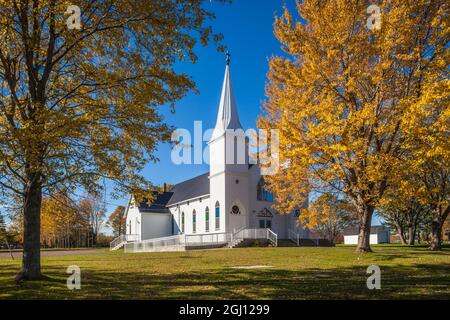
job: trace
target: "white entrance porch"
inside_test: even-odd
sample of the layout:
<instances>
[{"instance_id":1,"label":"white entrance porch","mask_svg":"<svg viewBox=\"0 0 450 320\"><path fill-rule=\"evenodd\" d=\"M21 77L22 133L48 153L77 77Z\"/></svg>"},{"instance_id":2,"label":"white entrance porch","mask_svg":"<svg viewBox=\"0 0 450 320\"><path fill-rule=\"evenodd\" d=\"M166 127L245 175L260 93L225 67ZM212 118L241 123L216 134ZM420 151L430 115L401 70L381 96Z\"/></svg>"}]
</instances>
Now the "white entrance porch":
<instances>
[{"instance_id":1,"label":"white entrance porch","mask_svg":"<svg viewBox=\"0 0 450 320\"><path fill-rule=\"evenodd\" d=\"M268 240L273 246L277 246L277 235L269 229L263 228L259 229L242 229L232 233L213 233L189 235L185 234L141 241L131 241L123 244L125 252L137 253L138 252L157 252L180 251L195 249L203 249L225 247L232 248L242 243L242 241L250 239L257 240ZM121 239L115 240L111 244L111 250L115 250L119 249L118 243L121 243Z\"/></svg>"}]
</instances>

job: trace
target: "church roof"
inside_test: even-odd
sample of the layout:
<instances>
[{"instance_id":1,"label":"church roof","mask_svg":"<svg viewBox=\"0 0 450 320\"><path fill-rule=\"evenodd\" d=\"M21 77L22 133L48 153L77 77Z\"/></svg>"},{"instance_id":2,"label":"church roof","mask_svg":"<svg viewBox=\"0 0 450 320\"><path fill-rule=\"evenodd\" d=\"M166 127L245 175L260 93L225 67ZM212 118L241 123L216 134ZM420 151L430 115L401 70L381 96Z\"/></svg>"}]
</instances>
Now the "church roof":
<instances>
[{"instance_id":1,"label":"church roof","mask_svg":"<svg viewBox=\"0 0 450 320\"><path fill-rule=\"evenodd\" d=\"M153 194L154 198L152 202L150 202L146 199L145 198L139 206L139 210L142 212L163 213L168 213L169 211L167 207L167 204L173 194L173 192L156 192L156 190Z\"/></svg>"},{"instance_id":2,"label":"church roof","mask_svg":"<svg viewBox=\"0 0 450 320\"><path fill-rule=\"evenodd\" d=\"M212 138L212 140L223 135L228 129L233 130L242 129L237 110L237 106L232 83L231 78L229 62L229 56L227 53L227 62L223 84L217 119L215 127Z\"/></svg>"},{"instance_id":3,"label":"church roof","mask_svg":"<svg viewBox=\"0 0 450 320\"><path fill-rule=\"evenodd\" d=\"M162 192L154 192L154 199L150 204L146 199L139 205L139 209L141 212L162 213L169 213L168 206L192 199L198 198L204 195L208 195L210 191L209 176L209 172L175 185L170 191Z\"/></svg>"},{"instance_id":4,"label":"church roof","mask_svg":"<svg viewBox=\"0 0 450 320\"><path fill-rule=\"evenodd\" d=\"M176 185L170 190L173 194L167 204L169 206L183 201L200 197L200 196L209 194L210 190L209 176L209 172L193 178L180 183Z\"/></svg>"}]
</instances>

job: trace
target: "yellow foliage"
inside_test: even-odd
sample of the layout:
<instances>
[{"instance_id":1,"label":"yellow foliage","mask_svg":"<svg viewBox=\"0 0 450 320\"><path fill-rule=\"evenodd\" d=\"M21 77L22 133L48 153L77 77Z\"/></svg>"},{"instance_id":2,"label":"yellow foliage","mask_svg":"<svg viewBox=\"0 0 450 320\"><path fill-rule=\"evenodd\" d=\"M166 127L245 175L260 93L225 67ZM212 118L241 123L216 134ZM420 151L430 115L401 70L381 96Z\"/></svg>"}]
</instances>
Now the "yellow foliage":
<instances>
[{"instance_id":1,"label":"yellow foliage","mask_svg":"<svg viewBox=\"0 0 450 320\"><path fill-rule=\"evenodd\" d=\"M424 160L439 157L441 163L449 164L449 85L448 72L449 62L448 41L450 33L448 1L411 1L397 0L379 2L382 21L380 30L368 30L366 9L373 1L321 0L306 0L298 3L298 14L304 21L295 21L293 14L286 9L281 17L276 18L274 30L288 57L273 57L270 61L269 82L266 89L268 100L264 106L265 114L259 120L259 127L280 131L280 163L286 164L278 174L267 178L270 188L276 193L279 211L289 212L304 201L309 191L329 189L345 194L355 206L365 229L369 226L374 208L378 206L387 188L401 184L406 170L416 170ZM324 218L309 214L311 222ZM321 215L332 214L327 208L323 208Z\"/></svg>"}]
</instances>

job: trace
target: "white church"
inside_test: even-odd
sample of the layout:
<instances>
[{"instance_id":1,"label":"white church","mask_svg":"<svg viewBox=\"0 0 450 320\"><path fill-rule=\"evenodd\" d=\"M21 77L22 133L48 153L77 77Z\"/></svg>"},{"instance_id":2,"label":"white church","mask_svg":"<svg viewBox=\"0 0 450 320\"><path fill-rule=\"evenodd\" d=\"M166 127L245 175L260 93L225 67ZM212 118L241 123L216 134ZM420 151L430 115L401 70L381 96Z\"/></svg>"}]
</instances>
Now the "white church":
<instances>
[{"instance_id":1,"label":"white church","mask_svg":"<svg viewBox=\"0 0 450 320\"><path fill-rule=\"evenodd\" d=\"M210 163L210 171L177 184L169 190L156 194L151 203L145 202L138 205L131 196L126 211L126 234L114 240L111 244L111 249L117 249L125 246L125 252L164 251L185 250L191 248L204 248L225 246L232 247L242 244L249 240L260 240L276 246L279 239L290 239L298 243L299 239L309 238L309 232L297 224L298 213L282 214L273 209L274 196L266 188L259 164L249 164L248 149L248 137L234 135L231 146L228 142L230 130L242 129L239 117L231 80L229 61L229 54L227 54L227 61L216 125L209 143ZM225 161L231 151L235 160L238 154L236 147L240 139L245 139L246 153L244 161Z\"/></svg>"}]
</instances>

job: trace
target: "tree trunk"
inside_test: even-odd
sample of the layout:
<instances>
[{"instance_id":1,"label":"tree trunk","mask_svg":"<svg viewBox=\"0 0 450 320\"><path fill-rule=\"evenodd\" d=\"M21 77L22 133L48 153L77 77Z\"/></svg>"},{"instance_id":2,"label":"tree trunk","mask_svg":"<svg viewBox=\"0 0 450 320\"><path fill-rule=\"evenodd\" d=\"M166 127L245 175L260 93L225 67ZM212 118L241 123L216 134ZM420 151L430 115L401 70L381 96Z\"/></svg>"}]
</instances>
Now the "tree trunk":
<instances>
[{"instance_id":1,"label":"tree trunk","mask_svg":"<svg viewBox=\"0 0 450 320\"><path fill-rule=\"evenodd\" d=\"M411 225L408 228L408 245L414 245L415 243L415 227Z\"/></svg>"},{"instance_id":2,"label":"tree trunk","mask_svg":"<svg viewBox=\"0 0 450 320\"><path fill-rule=\"evenodd\" d=\"M403 228L401 224L400 223L396 223L396 226L398 234L402 244L405 245L407 244L405 237Z\"/></svg>"},{"instance_id":3,"label":"tree trunk","mask_svg":"<svg viewBox=\"0 0 450 320\"><path fill-rule=\"evenodd\" d=\"M399 232L398 234L400 238L402 245L406 245L407 243L407 242L403 233L404 232Z\"/></svg>"},{"instance_id":4,"label":"tree trunk","mask_svg":"<svg viewBox=\"0 0 450 320\"><path fill-rule=\"evenodd\" d=\"M372 252L370 245L370 239L371 223L374 207L370 206L365 205L357 207L358 214L360 218L360 229L358 239L358 244L355 252Z\"/></svg>"},{"instance_id":5,"label":"tree trunk","mask_svg":"<svg viewBox=\"0 0 450 320\"><path fill-rule=\"evenodd\" d=\"M6 244L12 259L13 260L14 260L14 256L13 255L12 250L9 244L8 238L6 235L5 240Z\"/></svg>"},{"instance_id":6,"label":"tree trunk","mask_svg":"<svg viewBox=\"0 0 450 320\"><path fill-rule=\"evenodd\" d=\"M448 206L444 209L439 207L434 209L436 210L433 213L433 219L431 223L431 242L430 249L433 250L441 250L442 238L442 230L444 223L444 222L447 218L450 212L450 206Z\"/></svg>"},{"instance_id":7,"label":"tree trunk","mask_svg":"<svg viewBox=\"0 0 450 320\"><path fill-rule=\"evenodd\" d=\"M33 280L41 278L40 252L40 214L42 199L42 193L40 181L40 176L37 174L33 174L28 177L28 182L25 189L24 204L24 236L23 255L21 275L22 279Z\"/></svg>"},{"instance_id":8,"label":"tree trunk","mask_svg":"<svg viewBox=\"0 0 450 320\"><path fill-rule=\"evenodd\" d=\"M441 250L442 236L442 223L437 219L433 219L432 223L431 224L431 242L430 249L436 251Z\"/></svg>"}]
</instances>

